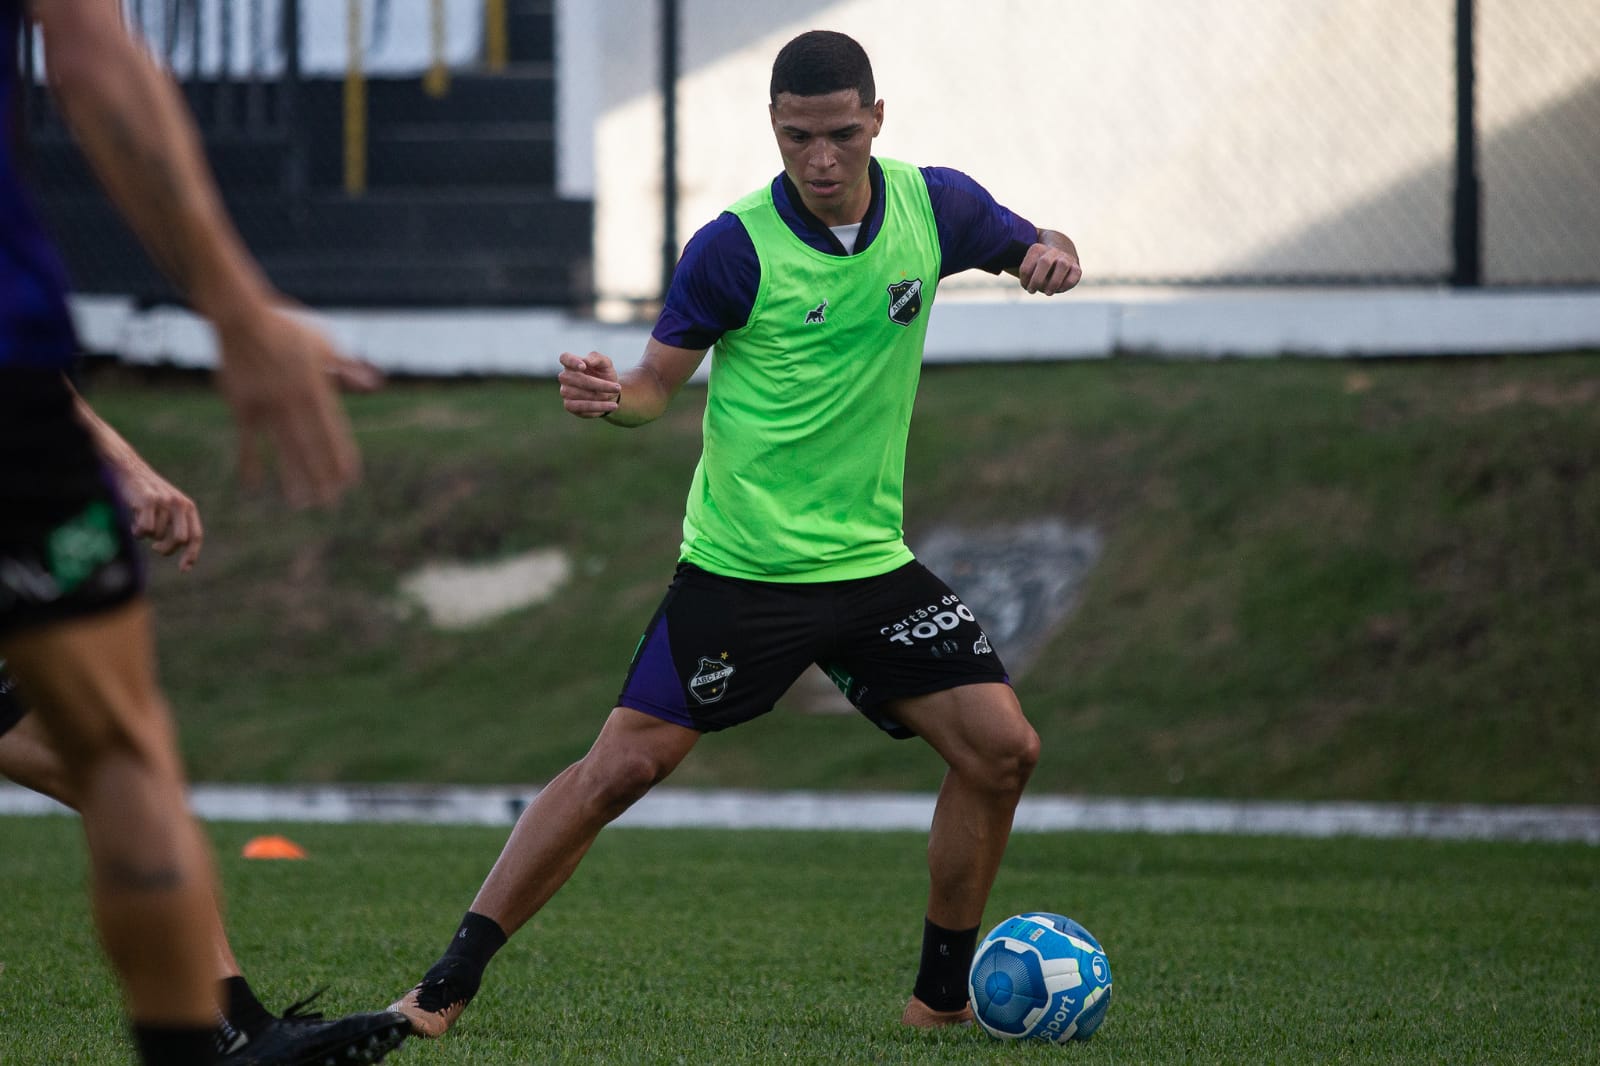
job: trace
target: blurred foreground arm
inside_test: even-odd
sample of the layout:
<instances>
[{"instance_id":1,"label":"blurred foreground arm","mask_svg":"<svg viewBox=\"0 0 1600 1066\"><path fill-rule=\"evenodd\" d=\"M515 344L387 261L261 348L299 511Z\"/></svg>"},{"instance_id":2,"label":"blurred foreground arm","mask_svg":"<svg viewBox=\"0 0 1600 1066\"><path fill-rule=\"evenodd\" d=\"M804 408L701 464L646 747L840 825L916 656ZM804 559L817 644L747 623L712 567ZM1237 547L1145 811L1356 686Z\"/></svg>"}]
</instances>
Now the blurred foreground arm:
<instances>
[{"instance_id":1,"label":"blurred foreground arm","mask_svg":"<svg viewBox=\"0 0 1600 1066\"><path fill-rule=\"evenodd\" d=\"M219 384L244 439L265 432L277 447L283 493L293 506L332 502L359 477L359 456L327 370L339 358L323 334L281 310L278 297L229 220L203 154L195 126L173 82L124 27L118 0L32 0L31 12L43 32L45 62L53 93L83 152L115 203L158 265L216 331L221 357Z\"/></svg>"},{"instance_id":2,"label":"blurred foreground arm","mask_svg":"<svg viewBox=\"0 0 1600 1066\"><path fill-rule=\"evenodd\" d=\"M75 404L78 417L90 433L96 449L113 471L123 495L132 513L132 530L135 535L150 540L152 548L161 555L170 556L182 549L178 567L184 571L190 570L200 555L204 533L198 510L192 500L161 476L113 429L95 414L85 401L75 393Z\"/></svg>"}]
</instances>

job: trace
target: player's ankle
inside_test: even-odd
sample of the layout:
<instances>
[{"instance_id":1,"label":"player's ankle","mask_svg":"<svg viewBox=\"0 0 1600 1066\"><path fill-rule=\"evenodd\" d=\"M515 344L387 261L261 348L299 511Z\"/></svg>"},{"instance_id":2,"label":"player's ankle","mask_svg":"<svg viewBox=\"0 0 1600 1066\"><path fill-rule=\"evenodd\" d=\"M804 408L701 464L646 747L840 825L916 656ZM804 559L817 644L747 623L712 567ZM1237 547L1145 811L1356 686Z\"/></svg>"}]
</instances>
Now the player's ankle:
<instances>
[{"instance_id":1,"label":"player's ankle","mask_svg":"<svg viewBox=\"0 0 1600 1066\"><path fill-rule=\"evenodd\" d=\"M507 941L507 935L494 920L472 911L467 911L439 962L443 963L447 959L459 960L470 965L480 974L495 954Z\"/></svg>"},{"instance_id":2,"label":"player's ankle","mask_svg":"<svg viewBox=\"0 0 1600 1066\"><path fill-rule=\"evenodd\" d=\"M968 930L949 930L925 919L921 958L913 995L931 1010L942 1013L959 1010L966 1005L968 997L967 979L979 932L978 926Z\"/></svg>"},{"instance_id":3,"label":"player's ankle","mask_svg":"<svg viewBox=\"0 0 1600 1066\"><path fill-rule=\"evenodd\" d=\"M273 1020L273 1016L258 999L244 977L239 974L222 980L224 1014L226 1022L252 1039Z\"/></svg>"}]
</instances>

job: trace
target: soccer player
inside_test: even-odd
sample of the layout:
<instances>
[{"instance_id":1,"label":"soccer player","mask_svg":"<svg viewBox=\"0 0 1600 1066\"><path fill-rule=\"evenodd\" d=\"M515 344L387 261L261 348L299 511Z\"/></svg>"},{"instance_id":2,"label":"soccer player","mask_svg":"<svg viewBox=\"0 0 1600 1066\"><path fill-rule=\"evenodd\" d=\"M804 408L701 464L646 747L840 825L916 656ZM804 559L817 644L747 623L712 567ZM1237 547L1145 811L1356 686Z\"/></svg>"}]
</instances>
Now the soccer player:
<instances>
[{"instance_id":1,"label":"soccer player","mask_svg":"<svg viewBox=\"0 0 1600 1066\"><path fill-rule=\"evenodd\" d=\"M223 1062L248 1062L260 1065L323 1061L331 1054L355 1061L376 1056L395 1038L392 1020L360 1014L334 1020L300 1011L310 1000L290 1006L281 1017L272 1014L259 1000L243 973L221 925L211 930L222 1005L215 1033L216 1047L230 1056ZM163 556L177 555L180 570L190 570L199 558L205 534L195 502L155 471L116 431L99 418L80 397L75 400L76 414L89 431L97 452L112 474L128 510L134 535L149 540L152 548ZM0 775L78 810L74 779L37 716L30 715L0 659ZM382 378L373 367L342 358L329 372L349 391L371 391Z\"/></svg>"},{"instance_id":2,"label":"soccer player","mask_svg":"<svg viewBox=\"0 0 1600 1066\"><path fill-rule=\"evenodd\" d=\"M60 753L88 842L94 919L104 949L121 983L138 1053L145 1066L190 1066L221 1061L213 1043L220 997L214 933L221 928L210 856L186 804L185 783L169 713L156 683L151 623L129 524L62 373L76 352L62 267L21 187L9 139L0 135L0 652L56 752ZM331 503L358 478L358 454L327 373L331 349L321 334L288 315L226 216L180 94L125 26L117 0L30 0L0 0L0 115L11 115L20 88L16 46L27 13L42 31L45 66L55 99L99 178L152 256L216 332L221 358L220 387L247 439L264 432L276 444L282 488L291 504ZM378 1056L398 1041L390 1015L371 1015ZM300 1061L262 1058L246 1047L233 1062Z\"/></svg>"},{"instance_id":3,"label":"soccer player","mask_svg":"<svg viewBox=\"0 0 1600 1066\"><path fill-rule=\"evenodd\" d=\"M1028 293L1057 294L1074 287L1082 272L1070 239L1022 220L962 173L873 158L872 145L885 117L866 54L849 36L821 31L803 34L781 49L773 68L768 109L784 172L700 230L686 248L640 364L622 375L605 354L561 355L563 406L576 416L634 428L657 418L714 344L702 457L691 482L677 574L638 645L618 701L589 753L550 782L523 814L440 960L395 1005L423 1036L444 1033L472 998L489 958L564 884L600 830L676 768L701 736L761 716L811 663L820 663L866 718L892 737L920 736L949 764L933 818L928 853L930 882L919 971L901 1021L931 1027L971 1021L965 981L986 901L1040 745L978 620L956 593L914 559L902 536L904 453L930 307L941 277L970 268L1012 272Z\"/></svg>"}]
</instances>

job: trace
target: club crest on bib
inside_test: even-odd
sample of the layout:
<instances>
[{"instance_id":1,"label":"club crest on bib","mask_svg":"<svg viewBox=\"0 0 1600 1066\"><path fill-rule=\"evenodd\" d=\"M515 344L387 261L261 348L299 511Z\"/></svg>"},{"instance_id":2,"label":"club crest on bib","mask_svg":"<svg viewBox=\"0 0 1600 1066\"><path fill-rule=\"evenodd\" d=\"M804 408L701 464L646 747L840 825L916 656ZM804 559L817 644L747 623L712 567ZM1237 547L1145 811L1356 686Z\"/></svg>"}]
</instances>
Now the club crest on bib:
<instances>
[{"instance_id":1,"label":"club crest on bib","mask_svg":"<svg viewBox=\"0 0 1600 1066\"><path fill-rule=\"evenodd\" d=\"M824 299L814 308L807 311L803 322L807 325L818 324L822 324L826 322L826 318L825 314L829 301Z\"/></svg>"},{"instance_id":2,"label":"club crest on bib","mask_svg":"<svg viewBox=\"0 0 1600 1066\"><path fill-rule=\"evenodd\" d=\"M716 702L724 696L735 669L731 664L725 661L701 656L695 674L689 680L687 687L690 694L702 705Z\"/></svg>"},{"instance_id":3,"label":"club crest on bib","mask_svg":"<svg viewBox=\"0 0 1600 1066\"><path fill-rule=\"evenodd\" d=\"M908 327L922 309L922 280L918 278L893 283L887 286L888 298L888 318L897 324Z\"/></svg>"}]
</instances>

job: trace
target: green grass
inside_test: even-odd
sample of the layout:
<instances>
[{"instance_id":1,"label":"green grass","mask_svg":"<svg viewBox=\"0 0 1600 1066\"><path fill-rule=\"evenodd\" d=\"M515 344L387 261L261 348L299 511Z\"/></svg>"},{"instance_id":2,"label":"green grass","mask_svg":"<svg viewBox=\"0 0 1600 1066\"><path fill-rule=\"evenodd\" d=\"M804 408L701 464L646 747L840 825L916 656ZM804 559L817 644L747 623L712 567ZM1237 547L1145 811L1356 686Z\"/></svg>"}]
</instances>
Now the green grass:
<instances>
[{"instance_id":1,"label":"green grass","mask_svg":"<svg viewBox=\"0 0 1600 1066\"><path fill-rule=\"evenodd\" d=\"M925 884L921 834L607 830L568 886L493 962L485 988L456 1030L438 1043L409 1043L391 1061L418 1064L932 1063L1441 1064L1571 1064L1600 1061L1600 911L1600 849L1576 845L1061 834L1017 836L989 905L989 924L1021 909L1057 909L1081 919L1106 945L1117 988L1107 1023L1093 1041L1066 1049L996 1044L975 1031L913 1034L894 1024L914 973ZM505 837L502 828L212 825L229 902L233 941L251 979L275 1005L325 985L325 1006L337 1011L377 1008L404 989L437 954ZM10 1066L125 1063L114 990L88 930L78 829L69 818L0 819L0 1061ZM234 857L251 834L285 831L310 851L309 862L259 863Z\"/></svg>"},{"instance_id":2,"label":"green grass","mask_svg":"<svg viewBox=\"0 0 1600 1066\"><path fill-rule=\"evenodd\" d=\"M1167 363L1149 361L929 368L919 400L908 465L908 534L1052 516L1099 530L1105 549L1072 616L1017 685L1045 743L1035 790L1091 794L1594 804L1600 795L1600 357L1576 355L1504 359ZM687 481L698 451L703 392L688 388L662 422L630 433L564 416L552 382L407 383L349 403L367 462L367 483L333 516L297 516L230 483L231 434L219 400L190 380L154 387L123 375L94 382L93 402L201 504L210 532L201 566L189 576L155 567L163 669L196 779L241 781L416 780L486 783L544 781L585 750L617 692L628 656L672 572ZM938 769L920 745L887 744L864 723L785 712L703 743L673 779L683 785L934 789ZM480 560L552 545L572 553L578 574L557 601L469 633L439 633L395 603L400 575L433 558Z\"/></svg>"}]
</instances>

